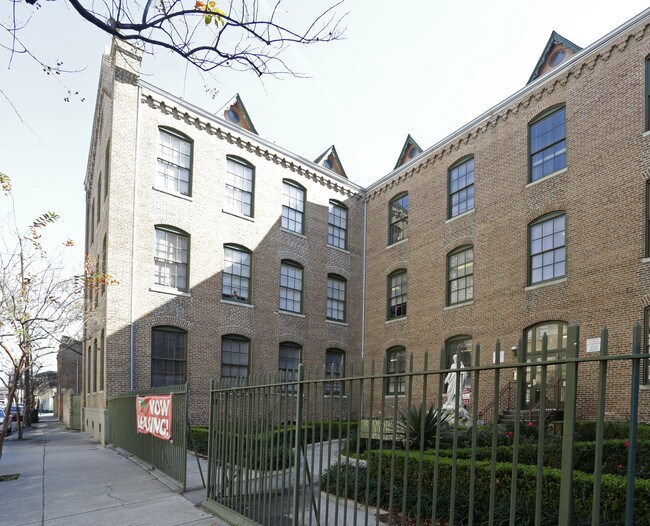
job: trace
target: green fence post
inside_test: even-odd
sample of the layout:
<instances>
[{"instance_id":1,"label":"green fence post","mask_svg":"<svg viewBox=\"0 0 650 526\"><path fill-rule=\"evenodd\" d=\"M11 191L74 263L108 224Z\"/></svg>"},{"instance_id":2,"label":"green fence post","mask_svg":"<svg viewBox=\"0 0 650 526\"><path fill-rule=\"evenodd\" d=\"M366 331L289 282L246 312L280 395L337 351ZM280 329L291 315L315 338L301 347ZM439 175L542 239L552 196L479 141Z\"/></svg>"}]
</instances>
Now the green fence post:
<instances>
[{"instance_id":1,"label":"green fence post","mask_svg":"<svg viewBox=\"0 0 650 526\"><path fill-rule=\"evenodd\" d=\"M293 513L292 522L293 526L298 526L300 491L300 462L302 446L302 425L304 378L304 367L301 362L298 369L298 376L296 408L296 434L295 438L294 471L295 475L293 497Z\"/></svg>"},{"instance_id":2,"label":"green fence post","mask_svg":"<svg viewBox=\"0 0 650 526\"><path fill-rule=\"evenodd\" d=\"M608 362L602 359L599 364L598 404L597 408L596 425L596 442L594 466L594 482L592 512L592 526L598 526L600 522L601 487L602 475L603 453L604 421L606 394L607 367ZM606 357L608 354L608 330L606 326L601 329L601 357Z\"/></svg>"},{"instance_id":3,"label":"green fence post","mask_svg":"<svg viewBox=\"0 0 650 526\"><path fill-rule=\"evenodd\" d=\"M631 383L630 414L628 448L626 499L625 526L633 526L633 521L635 485L637 436L638 403L639 393L640 361L640 350L641 332L640 323L636 322L634 327L633 340L633 353L636 357L632 360L631 369Z\"/></svg>"},{"instance_id":4,"label":"green fence post","mask_svg":"<svg viewBox=\"0 0 650 526\"><path fill-rule=\"evenodd\" d=\"M563 429L562 452L561 485L560 491L559 526L568 526L573 524L573 473L575 432L578 364L575 360L579 353L579 326L573 323L568 328L567 359L572 360L566 363L566 386Z\"/></svg>"}]
</instances>

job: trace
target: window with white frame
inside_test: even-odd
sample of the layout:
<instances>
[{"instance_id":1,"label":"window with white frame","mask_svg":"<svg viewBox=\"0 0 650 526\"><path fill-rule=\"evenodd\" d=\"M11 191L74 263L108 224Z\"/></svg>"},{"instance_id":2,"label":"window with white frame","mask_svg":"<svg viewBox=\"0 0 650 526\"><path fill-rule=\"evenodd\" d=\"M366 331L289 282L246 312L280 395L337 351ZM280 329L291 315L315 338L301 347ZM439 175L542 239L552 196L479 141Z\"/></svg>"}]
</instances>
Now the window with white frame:
<instances>
[{"instance_id":1,"label":"window with white frame","mask_svg":"<svg viewBox=\"0 0 650 526\"><path fill-rule=\"evenodd\" d=\"M408 285L407 274L406 270L399 270L388 276L388 320L407 316L407 307Z\"/></svg>"},{"instance_id":2,"label":"window with white frame","mask_svg":"<svg viewBox=\"0 0 650 526\"><path fill-rule=\"evenodd\" d=\"M346 320L346 280L340 276L334 275L328 275L327 284L327 312L326 316L328 320L343 322Z\"/></svg>"},{"instance_id":3,"label":"window with white frame","mask_svg":"<svg viewBox=\"0 0 650 526\"><path fill-rule=\"evenodd\" d=\"M304 232L305 190L303 187L292 181L285 180L283 183L283 199L281 225L284 229L301 234L305 233Z\"/></svg>"},{"instance_id":4,"label":"window with white frame","mask_svg":"<svg viewBox=\"0 0 650 526\"><path fill-rule=\"evenodd\" d=\"M154 284L172 288L182 291L188 291L188 270L189 236L183 232L169 228L160 227L156 227L155 232L156 237L155 242L154 267Z\"/></svg>"},{"instance_id":5,"label":"window with white frame","mask_svg":"<svg viewBox=\"0 0 650 526\"><path fill-rule=\"evenodd\" d=\"M192 143L189 139L171 131L161 128L159 131L159 151L156 186L163 189L183 195L190 195L192 151Z\"/></svg>"},{"instance_id":6,"label":"window with white frame","mask_svg":"<svg viewBox=\"0 0 650 526\"><path fill-rule=\"evenodd\" d=\"M397 347L393 347L387 350L386 363L386 372L389 374L404 373L406 370L406 351L404 347L399 346ZM405 376L393 376L386 378L385 389L385 394L404 394L405 390Z\"/></svg>"},{"instance_id":7,"label":"window with white frame","mask_svg":"<svg viewBox=\"0 0 650 526\"><path fill-rule=\"evenodd\" d=\"M347 249L347 221L348 209L336 201L330 201L329 204L328 227L328 245L343 249Z\"/></svg>"},{"instance_id":8,"label":"window with white frame","mask_svg":"<svg viewBox=\"0 0 650 526\"><path fill-rule=\"evenodd\" d=\"M529 127L529 141L530 169L529 181L532 182L565 168L566 164L566 111L565 106L557 109L546 112L532 122Z\"/></svg>"},{"instance_id":9,"label":"window with white frame","mask_svg":"<svg viewBox=\"0 0 650 526\"><path fill-rule=\"evenodd\" d=\"M407 238L408 216L408 206L409 208L408 194L404 193L397 196L390 201L389 206L389 245L399 242Z\"/></svg>"},{"instance_id":10,"label":"window with white frame","mask_svg":"<svg viewBox=\"0 0 650 526\"><path fill-rule=\"evenodd\" d=\"M186 362L187 340L187 332L176 327L164 326L152 328L151 378L151 386L156 387L183 384L186 380Z\"/></svg>"},{"instance_id":11,"label":"window with white frame","mask_svg":"<svg viewBox=\"0 0 650 526\"><path fill-rule=\"evenodd\" d=\"M253 167L240 161L228 157L227 162L225 189L225 198L224 209L228 211L250 217L253 217L253 199L254 177Z\"/></svg>"},{"instance_id":12,"label":"window with white frame","mask_svg":"<svg viewBox=\"0 0 650 526\"><path fill-rule=\"evenodd\" d=\"M468 211L474 209L474 158L472 157L458 163L450 168L448 177L449 191L448 217L451 218Z\"/></svg>"},{"instance_id":13,"label":"window with white frame","mask_svg":"<svg viewBox=\"0 0 650 526\"><path fill-rule=\"evenodd\" d=\"M473 251L473 247L469 247L462 247L449 254L448 259L448 293L447 304L452 305L473 300L473 262L474 258Z\"/></svg>"},{"instance_id":14,"label":"window with white frame","mask_svg":"<svg viewBox=\"0 0 650 526\"><path fill-rule=\"evenodd\" d=\"M251 252L244 248L236 245L224 245L224 268L222 276L222 298L228 300L246 303L250 303L251 293L251 260L252 256Z\"/></svg>"},{"instance_id":15,"label":"window with white frame","mask_svg":"<svg viewBox=\"0 0 650 526\"><path fill-rule=\"evenodd\" d=\"M530 285L563 277L566 273L565 213L555 213L541 217L529 226L529 267Z\"/></svg>"},{"instance_id":16,"label":"window with white frame","mask_svg":"<svg viewBox=\"0 0 650 526\"><path fill-rule=\"evenodd\" d=\"M302 313L303 277L303 267L296 263L289 261L282 261L281 265L280 288L280 310L295 313Z\"/></svg>"}]
</instances>

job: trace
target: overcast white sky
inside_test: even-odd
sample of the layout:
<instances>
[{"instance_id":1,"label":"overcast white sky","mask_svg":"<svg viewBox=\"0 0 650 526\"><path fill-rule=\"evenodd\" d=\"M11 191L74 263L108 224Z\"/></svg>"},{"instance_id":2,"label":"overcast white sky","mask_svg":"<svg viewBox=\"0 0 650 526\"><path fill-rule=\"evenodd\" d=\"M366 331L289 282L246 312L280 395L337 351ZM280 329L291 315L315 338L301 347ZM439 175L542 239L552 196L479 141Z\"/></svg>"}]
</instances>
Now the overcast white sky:
<instances>
[{"instance_id":1,"label":"overcast white sky","mask_svg":"<svg viewBox=\"0 0 650 526\"><path fill-rule=\"evenodd\" d=\"M334 143L350 179L365 186L391 171L408 132L424 149L524 86L553 29L583 48L648 7L647 2L635 0L614 3L601 0L584 1L460 0L454 2L426 1L346 0L340 12L345 13L346 40L316 47L295 49L285 57L294 68L311 78L258 79L253 74L222 72L216 85L218 92L214 99L206 93L204 81L181 61L162 54L144 59L144 79L210 111L216 111L238 91L260 135L311 160ZM64 67L82 70L74 75L48 76L27 55L15 56L9 68L9 55L0 48L0 88L22 116L23 124L7 100L0 93L0 171L12 177L20 221L25 224L48 209L57 211L63 218L49 233L58 243L70 237L77 242L74 265L81 269L83 252L84 193L83 188L100 61L110 38L78 17L63 0L43 1L21 36L46 61L63 60ZM301 9L323 9L327 2L308 0ZM0 8L0 22L8 22L10 1ZM7 45L7 33L0 28L0 45ZM0 215L6 210L6 200L0 198Z\"/></svg>"}]
</instances>

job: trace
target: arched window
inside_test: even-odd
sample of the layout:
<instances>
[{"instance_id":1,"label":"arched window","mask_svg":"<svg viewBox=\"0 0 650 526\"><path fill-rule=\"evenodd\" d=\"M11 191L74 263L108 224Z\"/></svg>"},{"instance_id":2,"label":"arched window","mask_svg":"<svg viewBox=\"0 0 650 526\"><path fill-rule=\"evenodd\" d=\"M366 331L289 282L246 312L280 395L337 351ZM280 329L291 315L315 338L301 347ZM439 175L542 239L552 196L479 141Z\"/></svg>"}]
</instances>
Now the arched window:
<instances>
[{"instance_id":1,"label":"arched window","mask_svg":"<svg viewBox=\"0 0 650 526\"><path fill-rule=\"evenodd\" d=\"M532 121L529 126L529 182L533 182L558 171L566 167L566 108L562 106L549 109Z\"/></svg>"},{"instance_id":2,"label":"arched window","mask_svg":"<svg viewBox=\"0 0 650 526\"><path fill-rule=\"evenodd\" d=\"M345 353L343 350L335 348L326 349L326 356L325 371L326 377L333 380L330 382L326 382L324 387L325 391L325 395L340 395L344 394L342 382L335 380L345 376Z\"/></svg>"},{"instance_id":3,"label":"arched window","mask_svg":"<svg viewBox=\"0 0 650 526\"><path fill-rule=\"evenodd\" d=\"M408 214L409 201L408 200L408 193L402 193L393 198L389 204L389 245L399 242L407 238Z\"/></svg>"},{"instance_id":4,"label":"arched window","mask_svg":"<svg viewBox=\"0 0 650 526\"><path fill-rule=\"evenodd\" d=\"M468 302L473 300L473 269L474 255L472 246L463 246L450 253L447 258L447 305L453 305L461 303Z\"/></svg>"},{"instance_id":5,"label":"arched window","mask_svg":"<svg viewBox=\"0 0 650 526\"><path fill-rule=\"evenodd\" d=\"M406 349L402 345L389 348L386 352L386 373L389 374L404 373L406 370ZM385 387L385 394L404 394L405 390L405 376L395 376L386 378Z\"/></svg>"},{"instance_id":6,"label":"arched window","mask_svg":"<svg viewBox=\"0 0 650 526\"><path fill-rule=\"evenodd\" d=\"M250 353L250 339L239 335L230 334L222 336L221 355L221 378L245 378L249 376Z\"/></svg>"},{"instance_id":7,"label":"arched window","mask_svg":"<svg viewBox=\"0 0 650 526\"><path fill-rule=\"evenodd\" d=\"M568 324L563 321L545 321L527 328L524 332L525 359L528 364L526 368L526 387L525 398L523 408L533 408L538 404L542 396L546 397L546 409L563 409L564 402L566 369L566 365L549 365L546 370L546 392L542 394L541 383L543 367L534 365L543 359L543 338L545 333L547 337L547 361L552 362L565 356L567 348L568 334Z\"/></svg>"},{"instance_id":8,"label":"arched window","mask_svg":"<svg viewBox=\"0 0 650 526\"><path fill-rule=\"evenodd\" d=\"M450 167L448 174L448 217L451 218L468 211L474 209L474 158L471 157L462 159Z\"/></svg>"},{"instance_id":9,"label":"arched window","mask_svg":"<svg viewBox=\"0 0 650 526\"><path fill-rule=\"evenodd\" d=\"M278 367L279 379L280 382L291 382L297 380L298 376L298 369L301 361L302 347L296 343L290 342L282 342L279 346L279 363ZM288 392L292 393L297 391L297 385L292 385L283 387L283 392Z\"/></svg>"},{"instance_id":10,"label":"arched window","mask_svg":"<svg viewBox=\"0 0 650 526\"><path fill-rule=\"evenodd\" d=\"M445 343L445 363L440 365L444 368L451 368L455 356L459 368L464 367L470 367L472 364L472 341L471 336L465 335L460 335L448 339ZM461 388L461 394L460 407L469 405L469 391L471 388L471 377L468 373ZM444 386L444 392L447 392L447 383Z\"/></svg>"},{"instance_id":11,"label":"arched window","mask_svg":"<svg viewBox=\"0 0 650 526\"><path fill-rule=\"evenodd\" d=\"M227 157L224 210L249 217L253 217L254 191L254 166L242 159L231 157Z\"/></svg>"},{"instance_id":12,"label":"arched window","mask_svg":"<svg viewBox=\"0 0 650 526\"><path fill-rule=\"evenodd\" d=\"M151 353L151 387L156 387L181 384L186 383L187 331L171 326L159 326L152 328Z\"/></svg>"},{"instance_id":13,"label":"arched window","mask_svg":"<svg viewBox=\"0 0 650 526\"><path fill-rule=\"evenodd\" d=\"M326 318L333 321L346 322L346 288L347 282L343 277L333 274L329 274L327 278L327 305Z\"/></svg>"},{"instance_id":14,"label":"arched window","mask_svg":"<svg viewBox=\"0 0 650 526\"><path fill-rule=\"evenodd\" d=\"M105 379L104 377L105 373L105 368L104 364L105 358L105 349L106 345L105 332L106 331L102 330L101 334L99 354L99 391L104 391Z\"/></svg>"},{"instance_id":15,"label":"arched window","mask_svg":"<svg viewBox=\"0 0 650 526\"><path fill-rule=\"evenodd\" d=\"M303 281L303 267L299 264L295 262L284 259L281 263L280 290L280 310L288 312L298 313L302 313Z\"/></svg>"},{"instance_id":16,"label":"arched window","mask_svg":"<svg viewBox=\"0 0 650 526\"><path fill-rule=\"evenodd\" d=\"M407 301L408 289L407 272L404 268L391 273L388 277L388 295L387 316L388 320L392 319L404 317L407 315Z\"/></svg>"},{"instance_id":17,"label":"arched window","mask_svg":"<svg viewBox=\"0 0 650 526\"><path fill-rule=\"evenodd\" d=\"M282 228L300 234L304 234L305 196L306 192L305 188L293 181L289 180L283 180L283 199L281 223Z\"/></svg>"},{"instance_id":18,"label":"arched window","mask_svg":"<svg viewBox=\"0 0 650 526\"><path fill-rule=\"evenodd\" d=\"M183 133L167 128L159 128L159 150L156 186L167 191L173 192L187 196L191 195L192 152L193 146L192 140Z\"/></svg>"},{"instance_id":19,"label":"arched window","mask_svg":"<svg viewBox=\"0 0 650 526\"><path fill-rule=\"evenodd\" d=\"M250 251L244 247L238 245L228 244L224 246L224 268L222 276L222 298L226 300L247 303L251 303L251 279L252 255Z\"/></svg>"},{"instance_id":20,"label":"arched window","mask_svg":"<svg viewBox=\"0 0 650 526\"><path fill-rule=\"evenodd\" d=\"M188 234L180 230L169 226L157 225L155 229L154 279L154 284L172 288L182 291L187 291L189 282L188 269L189 244L190 238Z\"/></svg>"},{"instance_id":21,"label":"arched window","mask_svg":"<svg viewBox=\"0 0 650 526\"><path fill-rule=\"evenodd\" d=\"M338 201L330 200L329 204L328 225L328 245L336 247L345 250L347 247L347 226L348 208Z\"/></svg>"},{"instance_id":22,"label":"arched window","mask_svg":"<svg viewBox=\"0 0 650 526\"><path fill-rule=\"evenodd\" d=\"M566 228L565 215L562 211L540 217L529 225L529 285L561 278L566 275L566 239L565 232Z\"/></svg>"}]
</instances>

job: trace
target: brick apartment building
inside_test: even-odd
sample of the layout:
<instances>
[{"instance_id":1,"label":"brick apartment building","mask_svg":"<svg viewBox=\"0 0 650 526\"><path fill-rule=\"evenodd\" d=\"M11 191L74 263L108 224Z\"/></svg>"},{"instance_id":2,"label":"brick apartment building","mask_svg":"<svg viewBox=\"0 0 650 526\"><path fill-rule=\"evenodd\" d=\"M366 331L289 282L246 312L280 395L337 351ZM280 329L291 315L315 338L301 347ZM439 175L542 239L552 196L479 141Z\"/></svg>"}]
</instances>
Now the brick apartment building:
<instances>
[{"instance_id":1,"label":"brick apartment building","mask_svg":"<svg viewBox=\"0 0 650 526\"><path fill-rule=\"evenodd\" d=\"M551 355L562 355L569 321L581 324L581 355L586 339L597 337L603 324L610 328L610 353L629 353L633 322L643 320L646 346L650 319L650 9L583 49L553 32L526 86L438 143L423 150L409 135L394 170L364 189L348 180L333 146L312 163L259 137L241 100L235 96L216 117L139 79L140 54L128 45L115 41L111 53L103 58L87 175L87 251L96 268L118 278L119 284L87 291L88 330L84 366L85 426L100 438L107 396L120 391L188 380L192 387L191 415L194 422L205 418L210 378L289 370L300 360L310 367L341 367L362 358L388 362L390 372L403 371L409 353L420 366L424 352L446 351L445 367L454 353L471 365L476 341L490 354L500 338L507 363L515 360L510 350L522 337L528 362L539 359L541 334L548 333ZM623 418L616 400L629 398L629 370L610 375L608 418ZM578 415L590 416L596 402L589 381L597 369L582 366ZM642 388L640 419L650 421L650 390ZM531 366L527 373L528 401L535 399L536 370ZM562 404L562 370L558 367L549 381L559 383L557 406ZM388 392L403 389L397 380L387 386Z\"/></svg>"}]
</instances>

